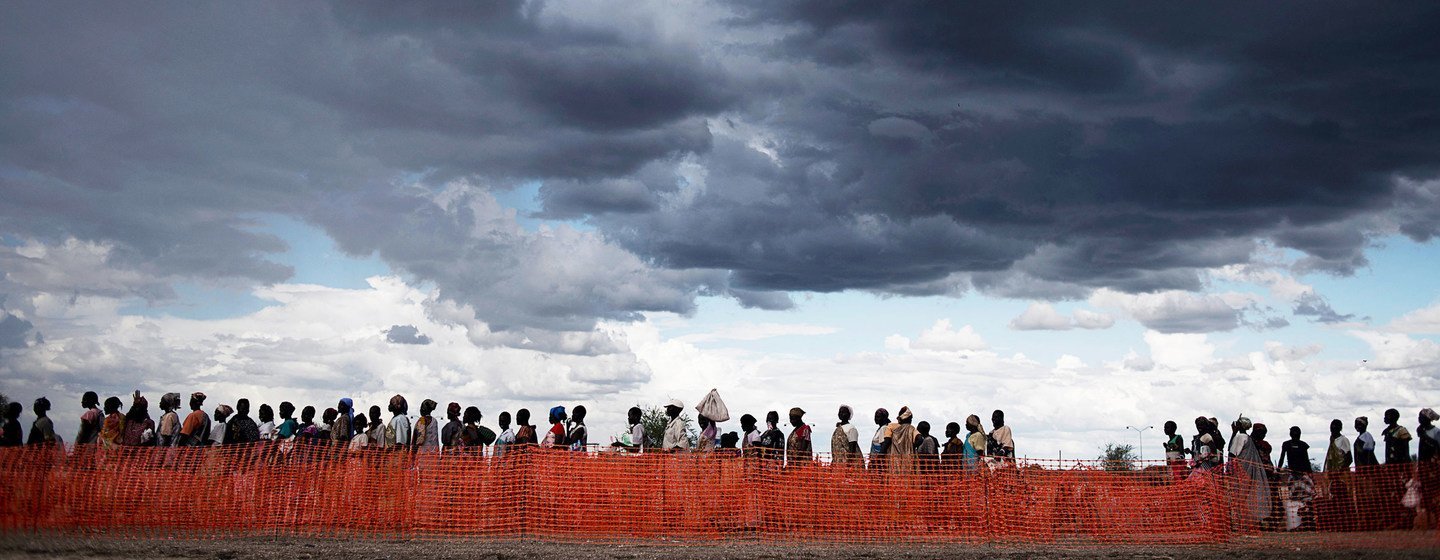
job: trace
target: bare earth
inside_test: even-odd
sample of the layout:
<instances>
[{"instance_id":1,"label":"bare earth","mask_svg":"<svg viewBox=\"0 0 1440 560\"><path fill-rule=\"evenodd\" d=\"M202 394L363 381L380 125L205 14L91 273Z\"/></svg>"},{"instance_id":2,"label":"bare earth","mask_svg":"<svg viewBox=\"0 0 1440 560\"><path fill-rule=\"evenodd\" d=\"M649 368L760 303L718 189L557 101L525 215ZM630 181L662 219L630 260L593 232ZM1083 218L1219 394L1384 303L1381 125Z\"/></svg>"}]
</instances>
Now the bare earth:
<instances>
[{"instance_id":1,"label":"bare earth","mask_svg":"<svg viewBox=\"0 0 1440 560\"><path fill-rule=\"evenodd\" d=\"M1281 543L1252 542L1240 547L1213 548L1196 546L1178 547L1110 547L1079 549L1053 549L1041 547L1005 547L902 544L893 546L781 545L754 543L720 543L700 545L641 545L475 541L471 540L429 541L375 540L305 540L286 538L253 538L218 540L114 540L48 536L4 536L0 538L0 559L43 558L78 559L133 558L265 559L288 560L343 558L350 560L394 559L597 559L637 560L659 558L744 559L799 558L911 559L930 558L989 559L1172 559L1224 558L1237 560L1283 558L1385 559L1440 558L1440 548L1378 551L1304 546L1303 550Z\"/></svg>"}]
</instances>

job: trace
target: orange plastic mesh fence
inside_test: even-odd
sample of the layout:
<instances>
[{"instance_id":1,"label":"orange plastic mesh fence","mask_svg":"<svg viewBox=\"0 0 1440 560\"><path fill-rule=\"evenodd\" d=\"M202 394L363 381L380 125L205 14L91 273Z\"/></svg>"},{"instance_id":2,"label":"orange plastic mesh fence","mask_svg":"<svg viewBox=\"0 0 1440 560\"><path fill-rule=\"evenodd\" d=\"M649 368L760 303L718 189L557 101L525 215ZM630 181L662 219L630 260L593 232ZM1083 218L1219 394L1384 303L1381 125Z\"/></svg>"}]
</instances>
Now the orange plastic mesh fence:
<instances>
[{"instance_id":1,"label":"orange plastic mesh fence","mask_svg":"<svg viewBox=\"0 0 1440 560\"><path fill-rule=\"evenodd\" d=\"M125 538L216 538L266 536L362 538L435 538L472 537L563 541L674 542L735 541L1005 543L1058 545L1175 544L1243 545L1252 536L1283 534L1306 546L1429 547L1440 545L1433 531L1410 530L1424 510L1437 511L1436 465L1383 466L1350 473L1316 474L1311 485L1278 473L1254 481L1237 464L1191 476L1184 468L1152 463L1141 470L1111 471L1094 462L1024 461L966 469L960 464L893 458L866 468L823 461L789 463L724 453L665 453L573 452L514 449L502 455L360 451L266 444L204 449L83 449L68 453L52 448L0 449L0 531L78 533ZM1406 507L1407 481L1424 484L1413 507Z\"/></svg>"}]
</instances>

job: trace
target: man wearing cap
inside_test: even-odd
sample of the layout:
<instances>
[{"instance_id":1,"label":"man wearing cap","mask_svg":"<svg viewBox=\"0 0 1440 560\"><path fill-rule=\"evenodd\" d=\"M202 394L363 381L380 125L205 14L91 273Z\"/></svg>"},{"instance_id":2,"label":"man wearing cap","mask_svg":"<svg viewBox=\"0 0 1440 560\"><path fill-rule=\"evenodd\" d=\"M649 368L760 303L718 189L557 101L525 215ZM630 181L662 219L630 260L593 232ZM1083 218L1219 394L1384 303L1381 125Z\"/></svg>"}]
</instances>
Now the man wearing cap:
<instances>
[{"instance_id":1,"label":"man wearing cap","mask_svg":"<svg viewBox=\"0 0 1440 560\"><path fill-rule=\"evenodd\" d=\"M665 429L662 448L667 451L675 451L686 450L691 446L685 429L685 425L679 416L684 407L684 403L677 399L672 399L665 407L666 414L670 419Z\"/></svg>"},{"instance_id":2,"label":"man wearing cap","mask_svg":"<svg viewBox=\"0 0 1440 560\"><path fill-rule=\"evenodd\" d=\"M853 409L847 405L843 405L839 408L838 415L839 421L832 436L832 464L863 468L863 461L858 444L858 430L850 422L853 415Z\"/></svg>"},{"instance_id":3,"label":"man wearing cap","mask_svg":"<svg viewBox=\"0 0 1440 560\"><path fill-rule=\"evenodd\" d=\"M793 407L789 412L789 419L793 428L787 440L787 458L791 466L796 466L813 460L813 448L811 438L811 428L803 420L804 411L799 407Z\"/></svg>"}]
</instances>

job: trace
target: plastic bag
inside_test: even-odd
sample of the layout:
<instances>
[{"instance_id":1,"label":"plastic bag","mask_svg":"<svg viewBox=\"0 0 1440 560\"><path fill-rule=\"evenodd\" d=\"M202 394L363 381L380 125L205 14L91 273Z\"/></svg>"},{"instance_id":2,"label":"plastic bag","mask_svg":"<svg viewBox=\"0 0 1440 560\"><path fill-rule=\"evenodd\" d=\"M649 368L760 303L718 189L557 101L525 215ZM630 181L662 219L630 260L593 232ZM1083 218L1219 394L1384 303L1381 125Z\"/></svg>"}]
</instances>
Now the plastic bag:
<instances>
[{"instance_id":1,"label":"plastic bag","mask_svg":"<svg viewBox=\"0 0 1440 560\"><path fill-rule=\"evenodd\" d=\"M730 420L730 415L728 408L718 394L718 389L712 389L700 402L696 407L699 414L704 416L715 422L724 422Z\"/></svg>"},{"instance_id":2,"label":"plastic bag","mask_svg":"<svg viewBox=\"0 0 1440 560\"><path fill-rule=\"evenodd\" d=\"M1415 509L1420 505L1421 499L1419 484L1416 480L1411 479L1406 482L1406 490L1402 497L1401 502L1401 506L1411 509Z\"/></svg>"}]
</instances>

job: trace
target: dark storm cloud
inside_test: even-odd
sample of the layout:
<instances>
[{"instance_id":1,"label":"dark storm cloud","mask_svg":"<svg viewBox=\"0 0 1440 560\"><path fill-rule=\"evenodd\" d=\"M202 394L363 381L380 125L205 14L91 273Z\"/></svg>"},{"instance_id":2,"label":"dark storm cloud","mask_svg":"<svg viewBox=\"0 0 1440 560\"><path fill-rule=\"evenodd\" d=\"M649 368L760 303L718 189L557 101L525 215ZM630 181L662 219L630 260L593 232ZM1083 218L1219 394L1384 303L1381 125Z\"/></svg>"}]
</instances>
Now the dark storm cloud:
<instances>
[{"instance_id":1,"label":"dark storm cloud","mask_svg":"<svg viewBox=\"0 0 1440 560\"><path fill-rule=\"evenodd\" d=\"M418 328L412 325L395 325L385 331L385 337L388 342L397 344L420 345L427 345L433 341L429 336L419 333Z\"/></svg>"},{"instance_id":2,"label":"dark storm cloud","mask_svg":"<svg viewBox=\"0 0 1440 560\"><path fill-rule=\"evenodd\" d=\"M9 348L27 348L30 334L33 330L33 324L28 321L0 309L0 349ZM39 338L39 332L34 335Z\"/></svg>"},{"instance_id":3,"label":"dark storm cloud","mask_svg":"<svg viewBox=\"0 0 1440 560\"><path fill-rule=\"evenodd\" d=\"M434 189L458 177L501 188L525 180L610 180L623 185L647 163L707 149L711 137L703 119L738 99L731 79L696 47L558 17L542 18L538 2L403 6L384 3L121 6L105 4L18 3L0 7L0 155L0 220L7 234L53 242L71 237L112 245L106 264L160 278L276 282L290 277L292 270L267 258L287 248L277 237L259 231L254 215L281 212L323 225L344 248L357 254L381 253L392 266L426 279L474 284L455 263L476 240L453 219L433 219L438 209L412 182ZM528 309L542 315L506 317L520 324L546 322L556 313L569 325L656 308L686 309L689 300L614 309L603 303L579 309ZM585 209L604 203L617 210L654 208L641 199L615 200L579 193ZM482 267L526 259L524 244L503 244ZM656 293L693 299L695 285Z\"/></svg>"},{"instance_id":4,"label":"dark storm cloud","mask_svg":"<svg viewBox=\"0 0 1440 560\"><path fill-rule=\"evenodd\" d=\"M49 242L73 237L109 246L105 264L155 278L276 282L293 272L268 258L287 247L257 227L255 215L285 213L324 227L348 253L374 255L469 307L497 328L587 329L597 319L632 320L647 311L690 312L699 295L724 295L766 310L793 306L785 291L863 290L896 295L959 295L971 288L996 296L1077 299L1100 287L1132 292L1203 288L1203 269L1249 261L1262 240L1305 253L1303 269L1347 273L1365 265L1365 251L1378 236L1398 232L1424 242L1440 232L1435 200L1440 147L1440 35L1433 30L1440 8L1424 4L1372 8L1318 3L1300 12L1248 6L1216 7L793 2L717 6L659 5L668 14L639 14L624 4L575 15L586 6L529 2L400 4L381 2L133 6L12 2L0 7L0 232ZM543 217L585 221L594 231L519 232L483 192L539 180ZM1234 326L1234 319L1216 313L1202 328Z\"/></svg>"},{"instance_id":5,"label":"dark storm cloud","mask_svg":"<svg viewBox=\"0 0 1440 560\"><path fill-rule=\"evenodd\" d=\"M1046 283L1033 293L998 279L1017 278L1135 292L1200 288L1202 269L1248 261L1260 238L1307 253L1301 268L1349 274L1366 263L1364 253L1374 237L1400 231L1421 240L1435 232L1436 215L1416 212L1404 177L1435 177L1440 154L1440 62L1424 53L1440 49L1435 6L1381 12L1342 4L1318 6L1306 13L1051 5L1025 11L958 4L756 2L739 17L735 28L778 24L786 33L763 50L767 63L794 70L796 85L760 111L741 114L764 131L764 142L737 147L720 140L700 159L710 178L694 202L644 216L598 220L628 247L673 266L730 268L746 288L825 291L855 288L906 293L954 273L974 273L977 287L995 294L1046 297L1078 295ZM596 184L611 197L633 192ZM596 202L594 214L610 212L606 197ZM578 211L571 197L563 209Z\"/></svg>"}]
</instances>

